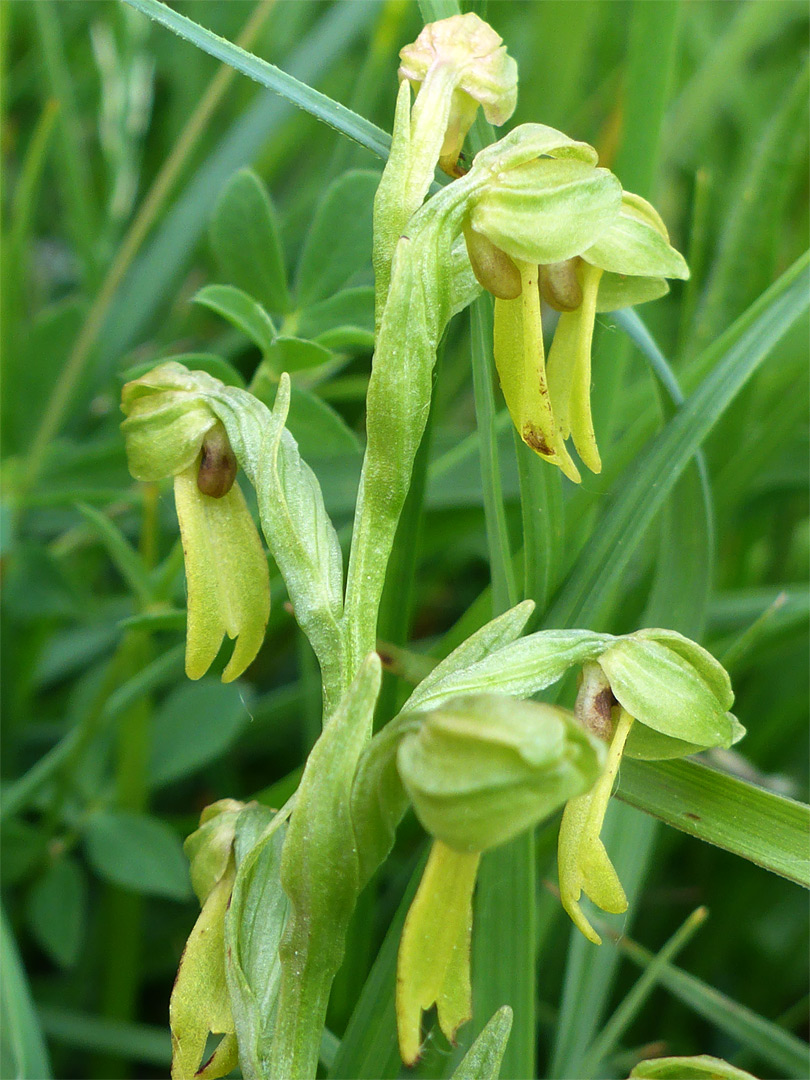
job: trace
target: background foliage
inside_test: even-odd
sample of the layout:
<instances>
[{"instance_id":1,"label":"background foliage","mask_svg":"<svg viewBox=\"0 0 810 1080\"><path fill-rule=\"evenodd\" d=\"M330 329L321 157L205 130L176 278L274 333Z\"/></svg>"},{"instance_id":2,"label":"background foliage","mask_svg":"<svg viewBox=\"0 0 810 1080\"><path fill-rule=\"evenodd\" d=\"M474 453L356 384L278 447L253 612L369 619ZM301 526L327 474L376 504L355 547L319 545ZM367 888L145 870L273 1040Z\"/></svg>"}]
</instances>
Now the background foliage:
<instances>
[{"instance_id":1,"label":"background foliage","mask_svg":"<svg viewBox=\"0 0 810 1080\"><path fill-rule=\"evenodd\" d=\"M227 795L281 805L320 727L316 662L290 616L277 572L267 642L247 676L234 685L182 679L183 578L171 493L130 481L118 428L122 374L171 355L208 353L211 373L249 381L262 360L270 399L279 370L296 366L292 428L321 481L331 513L346 540L359 468L370 339L370 210L378 159L123 5L74 1L1 4L3 59L3 738L3 1076L163 1076L168 1058L167 1001L180 952L196 912L180 845L204 805ZM643 356L612 318L600 317L595 345L594 402L605 471L574 490L546 469L536 493L541 525L521 521L517 451L497 391L489 439L482 326L463 318L451 327L439 365L430 431L392 563L380 631L391 670L382 696L389 712L425 653L442 654L501 605L523 573L550 626L572 619L618 633L652 622L699 636L731 670L747 739L711 764L806 802L808 669L807 320L779 333L777 309L776 346L723 415L709 415L705 459L712 505L705 507L694 467L686 472L637 544L616 531L615 508L636 456L671 412ZM687 394L724 358L719 336L800 256L807 242L807 7L799 2L500 2L486 14L520 64L519 122L539 120L593 143L630 188L654 197L694 272L691 281L640 312ZM536 896L539 1076L624 1076L642 1049L718 1054L766 1076L802 1075L803 1050L786 1032L806 1036L806 897L796 885L615 804L608 847L635 902L617 928L633 938L599 952L573 936L551 891ZM406 1L254 4L183 2L176 9L234 41L253 16L251 50L389 130L398 48L419 32L420 8ZM394 936L384 937L424 845L418 825L408 818L388 865L362 899L332 1001L323 1059L332 1076L397 1076L391 1007ZM528 917L514 894L500 895L495 882L477 928L478 993L498 1004L498 970L512 971L497 935ZM650 958L700 904L711 912L673 967ZM236 301L214 284L242 287L268 305L276 326L222 319ZM555 821L535 838L538 873L553 889ZM451 1055L436 1034L419 1075L446 1076ZM628 774L621 791L638 806L651 794ZM576 589L583 550L592 569L591 594ZM611 539L601 563L590 536ZM269 192L243 173L250 165Z\"/></svg>"}]
</instances>

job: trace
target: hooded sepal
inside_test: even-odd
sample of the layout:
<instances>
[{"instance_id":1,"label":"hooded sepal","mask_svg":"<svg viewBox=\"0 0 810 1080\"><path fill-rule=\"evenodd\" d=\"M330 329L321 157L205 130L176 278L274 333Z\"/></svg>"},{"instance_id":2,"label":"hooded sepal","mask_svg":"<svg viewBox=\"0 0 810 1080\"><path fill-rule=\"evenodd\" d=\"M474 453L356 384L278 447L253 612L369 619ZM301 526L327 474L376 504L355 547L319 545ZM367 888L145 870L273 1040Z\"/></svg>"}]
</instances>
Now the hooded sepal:
<instances>
[{"instance_id":1,"label":"hooded sepal","mask_svg":"<svg viewBox=\"0 0 810 1080\"><path fill-rule=\"evenodd\" d=\"M581 727L569 711L551 705L519 700L492 693L454 699L435 710L412 718L421 722L404 733L396 755L399 774L417 815L429 833L457 851L483 851L504 843L553 814L565 801L584 793L599 776L606 757L604 742Z\"/></svg>"},{"instance_id":2,"label":"hooded sepal","mask_svg":"<svg viewBox=\"0 0 810 1080\"><path fill-rule=\"evenodd\" d=\"M651 204L639 196L623 191L620 211L611 224L588 249L582 252L583 260L606 272L599 291L597 311L607 311L630 306L660 297L669 290L665 278L689 279L689 269L683 257L669 242L669 236L664 222Z\"/></svg>"}]
</instances>

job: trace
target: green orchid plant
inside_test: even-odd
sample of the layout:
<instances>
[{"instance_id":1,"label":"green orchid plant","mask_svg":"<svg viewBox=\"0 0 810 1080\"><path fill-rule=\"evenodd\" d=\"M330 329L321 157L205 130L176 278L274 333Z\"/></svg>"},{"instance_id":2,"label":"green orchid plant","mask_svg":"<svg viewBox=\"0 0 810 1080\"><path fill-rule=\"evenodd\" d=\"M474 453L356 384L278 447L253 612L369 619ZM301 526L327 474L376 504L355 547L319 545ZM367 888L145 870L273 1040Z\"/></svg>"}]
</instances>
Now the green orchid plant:
<instances>
[{"instance_id":1,"label":"green orchid plant","mask_svg":"<svg viewBox=\"0 0 810 1080\"><path fill-rule=\"evenodd\" d=\"M245 1077L315 1077L330 988L343 959L348 925L359 894L391 849L398 824L410 806L434 842L400 942L397 990L398 1041L406 1064L420 1056L422 1012L434 1004L448 1039L471 1014L469 962L473 892L481 855L560 811L560 887L563 904L585 936L599 940L578 905L583 891L607 911L622 910L624 894L598 835L622 756L669 757L733 743L743 732L729 711L733 695L724 669L698 645L663 629L619 637L582 630L522 634L535 606L528 600L483 626L421 680L401 710L372 736L382 674L375 634L386 570L430 406L437 346L449 322L485 289L495 295L494 358L507 406L522 440L575 481L580 474L565 444L569 437L588 468L600 469L590 410L590 351L595 313L663 295L667 278L689 274L656 212L599 165L595 149L543 124L524 124L478 153L467 172L457 162L479 104L491 123L505 123L516 105L517 67L487 23L470 13L431 24L403 51L392 148L374 204L375 344L366 404L366 443L344 588L343 554L318 481L289 431L290 377L281 373L272 409L250 392L170 360L123 387L124 434L131 472L137 480L173 480L188 582L187 674L196 679L210 667L226 634L237 639L223 679L241 676L259 650L269 612L268 562L237 480L239 469L255 490L262 534L285 583L294 614L321 664L324 724L294 796L277 812L226 801L209 808L186 846L202 911L183 958L171 1003L175 1078L223 1076L238 1061ZM573 668L583 673L574 711L529 700ZM546 371L541 302L561 312ZM455 178L424 202L438 165ZM202 1062L207 1035L223 1036L212 1058Z\"/></svg>"}]
</instances>

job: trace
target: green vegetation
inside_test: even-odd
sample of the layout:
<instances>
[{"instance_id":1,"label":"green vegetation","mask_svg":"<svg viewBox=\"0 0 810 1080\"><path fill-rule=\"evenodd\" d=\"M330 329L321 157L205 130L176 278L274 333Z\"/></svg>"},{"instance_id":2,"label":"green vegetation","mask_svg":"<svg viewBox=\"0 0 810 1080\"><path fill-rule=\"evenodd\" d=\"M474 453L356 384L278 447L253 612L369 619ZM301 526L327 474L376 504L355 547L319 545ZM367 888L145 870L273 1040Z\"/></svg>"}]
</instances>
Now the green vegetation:
<instances>
[{"instance_id":1,"label":"green vegetation","mask_svg":"<svg viewBox=\"0 0 810 1080\"><path fill-rule=\"evenodd\" d=\"M807 1077L808 595L808 10L795 0L535 0L351 0L231 0L228 4L24 0L0 5L4 172L2 255L2 957L0 1077L163 1077L170 1067L184 1078L216 1050L206 1075L443 1078ZM462 12L484 17L502 39L511 59L430 83L430 61L412 47L398 96L398 53L428 24ZM546 342L548 389L531 377Z\"/></svg>"}]
</instances>

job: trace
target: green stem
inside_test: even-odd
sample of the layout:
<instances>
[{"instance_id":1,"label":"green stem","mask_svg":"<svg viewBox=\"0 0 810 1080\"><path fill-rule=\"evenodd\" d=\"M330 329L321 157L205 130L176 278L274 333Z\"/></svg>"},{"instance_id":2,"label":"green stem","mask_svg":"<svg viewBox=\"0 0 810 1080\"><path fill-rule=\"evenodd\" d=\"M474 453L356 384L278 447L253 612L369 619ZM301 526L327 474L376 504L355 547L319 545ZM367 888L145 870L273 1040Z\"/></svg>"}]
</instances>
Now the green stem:
<instances>
[{"instance_id":1,"label":"green stem","mask_svg":"<svg viewBox=\"0 0 810 1080\"><path fill-rule=\"evenodd\" d=\"M330 992L335 971L326 968L312 939L301 937L295 952L296 967L284 966L278 1001L276 1026L274 1031L273 1048L269 1076L277 1080L302 1080L316 1075Z\"/></svg>"}]
</instances>

